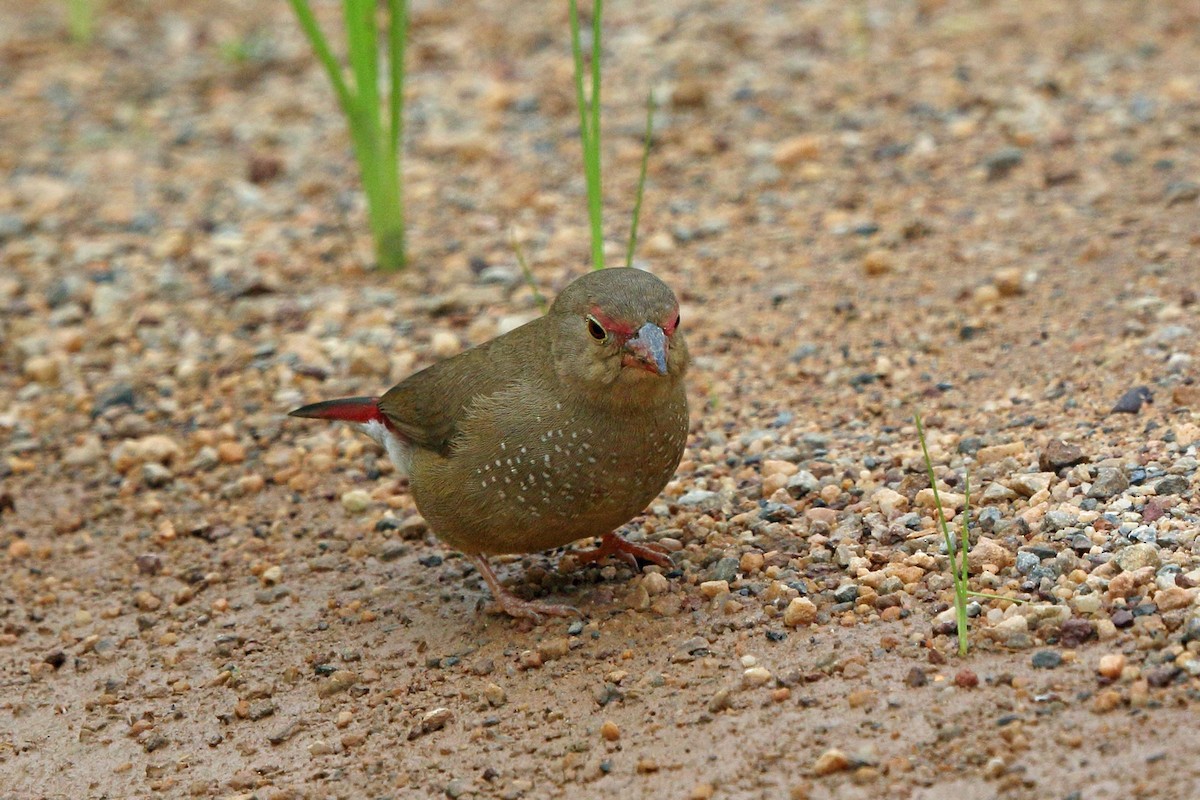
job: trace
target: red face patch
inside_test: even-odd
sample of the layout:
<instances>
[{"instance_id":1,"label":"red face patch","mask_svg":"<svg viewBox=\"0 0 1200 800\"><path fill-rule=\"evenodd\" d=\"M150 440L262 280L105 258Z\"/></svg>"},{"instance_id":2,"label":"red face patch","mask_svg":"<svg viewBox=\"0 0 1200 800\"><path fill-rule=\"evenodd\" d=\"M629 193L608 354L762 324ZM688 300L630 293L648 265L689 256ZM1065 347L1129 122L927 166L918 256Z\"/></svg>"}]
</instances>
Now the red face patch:
<instances>
[{"instance_id":1,"label":"red face patch","mask_svg":"<svg viewBox=\"0 0 1200 800\"><path fill-rule=\"evenodd\" d=\"M616 319L605 314L598 306L592 305L588 312L607 332L621 340L626 340L636 335L637 327L627 322ZM677 307L668 316L665 321L658 324L667 336L673 335L680 322L680 315Z\"/></svg>"}]
</instances>

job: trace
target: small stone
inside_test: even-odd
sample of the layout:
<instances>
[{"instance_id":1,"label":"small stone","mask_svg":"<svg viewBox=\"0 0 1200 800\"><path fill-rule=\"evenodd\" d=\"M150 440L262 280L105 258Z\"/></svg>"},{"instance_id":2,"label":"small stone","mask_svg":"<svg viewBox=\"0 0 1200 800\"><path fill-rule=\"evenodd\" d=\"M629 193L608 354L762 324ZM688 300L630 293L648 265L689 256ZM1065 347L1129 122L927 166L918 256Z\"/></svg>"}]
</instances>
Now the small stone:
<instances>
[{"instance_id":1,"label":"small stone","mask_svg":"<svg viewBox=\"0 0 1200 800\"><path fill-rule=\"evenodd\" d=\"M889 488L883 487L875 492L873 499L880 511L890 522L908 511L909 504L908 497Z\"/></svg>"},{"instance_id":2,"label":"small stone","mask_svg":"<svg viewBox=\"0 0 1200 800\"><path fill-rule=\"evenodd\" d=\"M562 657L568 654L570 649L569 640L565 637L557 637L539 643L537 649L539 654L544 662L554 660Z\"/></svg>"},{"instance_id":3,"label":"small stone","mask_svg":"<svg viewBox=\"0 0 1200 800\"><path fill-rule=\"evenodd\" d=\"M1108 689L1097 694L1094 699L1092 705L1093 710L1097 713L1105 713L1113 710L1121 705L1122 699L1120 693L1112 689Z\"/></svg>"},{"instance_id":4,"label":"small stone","mask_svg":"<svg viewBox=\"0 0 1200 800\"><path fill-rule=\"evenodd\" d=\"M863 267L864 271L867 276L878 276L886 274L890 272L894 269L894 257L891 251L884 249L876 249L867 253L863 260Z\"/></svg>"},{"instance_id":5,"label":"small stone","mask_svg":"<svg viewBox=\"0 0 1200 800\"><path fill-rule=\"evenodd\" d=\"M1109 413L1124 413L1135 414L1139 412L1144 404L1153 402L1153 394L1148 386L1138 386L1127 391L1120 397Z\"/></svg>"},{"instance_id":6,"label":"small stone","mask_svg":"<svg viewBox=\"0 0 1200 800\"><path fill-rule=\"evenodd\" d=\"M620 730L617 724L611 720L607 720L600 726L600 734L606 741L613 742L618 741L620 737Z\"/></svg>"},{"instance_id":7,"label":"small stone","mask_svg":"<svg viewBox=\"0 0 1200 800\"><path fill-rule=\"evenodd\" d=\"M1125 572L1132 572L1145 567L1152 567L1156 569L1162 564L1158 546L1150 543L1146 542L1124 547L1115 554L1112 560Z\"/></svg>"},{"instance_id":8,"label":"small stone","mask_svg":"<svg viewBox=\"0 0 1200 800\"><path fill-rule=\"evenodd\" d=\"M1107 499L1122 493L1128 489L1130 485L1129 480L1122 469L1111 467L1102 467L1097 472L1096 478L1087 494L1087 498L1100 499Z\"/></svg>"},{"instance_id":9,"label":"small stone","mask_svg":"<svg viewBox=\"0 0 1200 800\"><path fill-rule=\"evenodd\" d=\"M1154 594L1153 601L1160 611L1169 611L1186 608L1192 604L1196 596L1196 589L1186 589L1176 586L1158 591Z\"/></svg>"},{"instance_id":10,"label":"small stone","mask_svg":"<svg viewBox=\"0 0 1200 800\"><path fill-rule=\"evenodd\" d=\"M151 462L142 465L141 474L142 483L149 488L160 488L165 486L172 482L174 475L170 469L158 463Z\"/></svg>"},{"instance_id":11,"label":"small stone","mask_svg":"<svg viewBox=\"0 0 1200 800\"><path fill-rule=\"evenodd\" d=\"M972 670L968 668L963 668L956 673L954 679L954 684L958 687L964 689L972 689L977 687L979 682L978 675Z\"/></svg>"},{"instance_id":12,"label":"small stone","mask_svg":"<svg viewBox=\"0 0 1200 800\"><path fill-rule=\"evenodd\" d=\"M991 564L1002 569L1013 563L1013 555L1008 549L995 540L985 537L981 537L968 553L968 563L971 570L976 572L981 571L984 564Z\"/></svg>"},{"instance_id":13,"label":"small stone","mask_svg":"<svg viewBox=\"0 0 1200 800\"><path fill-rule=\"evenodd\" d=\"M670 587L670 583L668 579L660 573L656 572L650 572L645 575L642 580L642 585L645 589L648 595L655 596L663 594L669 591Z\"/></svg>"},{"instance_id":14,"label":"small stone","mask_svg":"<svg viewBox=\"0 0 1200 800\"><path fill-rule=\"evenodd\" d=\"M1033 667L1039 669L1054 669L1060 666L1063 660L1061 653L1057 651L1049 650L1042 650L1033 654L1031 661Z\"/></svg>"},{"instance_id":15,"label":"small stone","mask_svg":"<svg viewBox=\"0 0 1200 800\"><path fill-rule=\"evenodd\" d=\"M784 612L783 617L784 624L790 627L797 627L803 625L809 625L816 621L817 609L809 598L798 597L792 599Z\"/></svg>"},{"instance_id":16,"label":"small stone","mask_svg":"<svg viewBox=\"0 0 1200 800\"><path fill-rule=\"evenodd\" d=\"M702 511L710 511L719 509L721 505L720 495L715 492L703 490L692 490L677 499L676 504L682 507L693 508Z\"/></svg>"},{"instance_id":17,"label":"small stone","mask_svg":"<svg viewBox=\"0 0 1200 800\"><path fill-rule=\"evenodd\" d=\"M439 330L434 332L431 338L430 345L433 354L439 358L447 358L458 353L461 347L458 337L449 331Z\"/></svg>"},{"instance_id":18,"label":"small stone","mask_svg":"<svg viewBox=\"0 0 1200 800\"><path fill-rule=\"evenodd\" d=\"M138 592L135 596L134 601L137 608L142 611L154 611L161 607L162 601L159 597L147 591L143 590Z\"/></svg>"},{"instance_id":19,"label":"small stone","mask_svg":"<svg viewBox=\"0 0 1200 800\"><path fill-rule=\"evenodd\" d=\"M418 724L409 733L407 739L412 740L424 735L443 729L453 717L453 713L448 708L438 707L426 713Z\"/></svg>"},{"instance_id":20,"label":"small stone","mask_svg":"<svg viewBox=\"0 0 1200 800\"><path fill-rule=\"evenodd\" d=\"M1015 297L1025 293L1026 288L1021 269L1017 267L1008 267L997 270L992 277L993 283L1001 296L1006 297Z\"/></svg>"},{"instance_id":21,"label":"small stone","mask_svg":"<svg viewBox=\"0 0 1200 800\"><path fill-rule=\"evenodd\" d=\"M1000 461L1009 457L1017 457L1025 452L1025 446L1023 442L1018 441L1009 443L980 448L977 452L976 456L980 464L984 465Z\"/></svg>"},{"instance_id":22,"label":"small stone","mask_svg":"<svg viewBox=\"0 0 1200 800\"><path fill-rule=\"evenodd\" d=\"M135 564L139 573L145 575L153 576L158 574L162 568L162 559L160 555L149 553L138 555L135 560Z\"/></svg>"},{"instance_id":23,"label":"small stone","mask_svg":"<svg viewBox=\"0 0 1200 800\"><path fill-rule=\"evenodd\" d=\"M358 677L354 672L347 670L335 670L326 681L319 685L317 690L318 696L323 699L345 691L358 682Z\"/></svg>"},{"instance_id":24,"label":"small stone","mask_svg":"<svg viewBox=\"0 0 1200 800\"><path fill-rule=\"evenodd\" d=\"M1176 475L1171 475L1161 479L1154 484L1155 493L1159 496L1169 496L1180 495L1188 491L1189 485L1188 479L1182 476Z\"/></svg>"},{"instance_id":25,"label":"small stone","mask_svg":"<svg viewBox=\"0 0 1200 800\"><path fill-rule=\"evenodd\" d=\"M1062 469L1082 463L1085 459L1082 449L1078 446L1061 440L1053 440L1039 453L1039 467L1042 471L1056 473Z\"/></svg>"},{"instance_id":26,"label":"small stone","mask_svg":"<svg viewBox=\"0 0 1200 800\"><path fill-rule=\"evenodd\" d=\"M361 513L367 510L372 502L370 494L366 490L357 489L345 492L341 497L341 503L346 510L351 513Z\"/></svg>"},{"instance_id":27,"label":"small stone","mask_svg":"<svg viewBox=\"0 0 1200 800\"><path fill-rule=\"evenodd\" d=\"M1023 473L1012 476L1009 480L1009 487L1022 496L1030 497L1043 491L1047 491L1055 479L1054 473L1047 472L1039 473Z\"/></svg>"},{"instance_id":28,"label":"small stone","mask_svg":"<svg viewBox=\"0 0 1200 800\"><path fill-rule=\"evenodd\" d=\"M246 452L244 447L240 443L232 441L226 441L220 443L217 447L217 455L221 463L229 464L242 463L246 457Z\"/></svg>"},{"instance_id":29,"label":"small stone","mask_svg":"<svg viewBox=\"0 0 1200 800\"><path fill-rule=\"evenodd\" d=\"M700 583L700 591L707 597L712 598L722 594L729 594L729 586L728 581L722 580L710 580Z\"/></svg>"},{"instance_id":30,"label":"small stone","mask_svg":"<svg viewBox=\"0 0 1200 800\"><path fill-rule=\"evenodd\" d=\"M806 161L812 161L819 158L821 151L821 143L819 137L812 135L800 135L783 140L776 146L773 157L775 164L780 167L790 167Z\"/></svg>"},{"instance_id":31,"label":"small stone","mask_svg":"<svg viewBox=\"0 0 1200 800\"><path fill-rule=\"evenodd\" d=\"M842 750L832 748L827 750L817 758L812 767L813 775L824 776L847 770L853 765L850 759Z\"/></svg>"},{"instance_id":32,"label":"small stone","mask_svg":"<svg viewBox=\"0 0 1200 800\"><path fill-rule=\"evenodd\" d=\"M911 688L918 688L928 685L928 676L922 668L914 666L910 669L905 678L905 684Z\"/></svg>"},{"instance_id":33,"label":"small stone","mask_svg":"<svg viewBox=\"0 0 1200 800\"><path fill-rule=\"evenodd\" d=\"M763 667L759 666L755 666L744 670L743 675L743 683L747 686L755 687L764 685L770 681L773 677L770 671Z\"/></svg>"},{"instance_id":34,"label":"small stone","mask_svg":"<svg viewBox=\"0 0 1200 800\"><path fill-rule=\"evenodd\" d=\"M47 356L33 356L25 361L22 368L25 375L36 383L45 384L51 384L57 381L59 374L59 361Z\"/></svg>"},{"instance_id":35,"label":"small stone","mask_svg":"<svg viewBox=\"0 0 1200 800\"><path fill-rule=\"evenodd\" d=\"M279 583L282 579L282 568L276 564L265 569L259 576L262 583L269 586Z\"/></svg>"},{"instance_id":36,"label":"small stone","mask_svg":"<svg viewBox=\"0 0 1200 800\"><path fill-rule=\"evenodd\" d=\"M1110 680L1117 680L1122 674L1126 663L1126 659L1124 655L1120 653L1109 653L1101 657L1098 664L1097 670L1100 675Z\"/></svg>"},{"instance_id":37,"label":"small stone","mask_svg":"<svg viewBox=\"0 0 1200 800\"><path fill-rule=\"evenodd\" d=\"M993 181L1003 179L1016 167L1024 161L1024 152L1021 148L1009 146L996 151L986 157L984 163L988 180Z\"/></svg>"},{"instance_id":38,"label":"small stone","mask_svg":"<svg viewBox=\"0 0 1200 800\"><path fill-rule=\"evenodd\" d=\"M1063 622L1060 631L1059 643L1064 647L1076 648L1096 635L1095 625L1089 620L1073 617Z\"/></svg>"},{"instance_id":39,"label":"small stone","mask_svg":"<svg viewBox=\"0 0 1200 800\"><path fill-rule=\"evenodd\" d=\"M497 707L504 705L507 701L506 693L503 688L494 683L489 683L483 690L484 697L490 706Z\"/></svg>"}]
</instances>

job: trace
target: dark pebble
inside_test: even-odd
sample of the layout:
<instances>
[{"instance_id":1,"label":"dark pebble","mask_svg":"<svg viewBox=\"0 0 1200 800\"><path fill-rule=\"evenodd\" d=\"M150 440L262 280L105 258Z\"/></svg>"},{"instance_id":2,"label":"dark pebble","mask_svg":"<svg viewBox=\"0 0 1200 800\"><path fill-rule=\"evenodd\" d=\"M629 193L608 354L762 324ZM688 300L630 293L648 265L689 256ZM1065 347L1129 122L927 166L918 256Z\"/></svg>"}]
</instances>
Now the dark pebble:
<instances>
[{"instance_id":1,"label":"dark pebble","mask_svg":"<svg viewBox=\"0 0 1200 800\"><path fill-rule=\"evenodd\" d=\"M1055 440L1042 450L1039 456L1039 468L1046 472L1057 472L1064 468L1073 466L1083 462L1085 457L1081 448L1076 445L1059 440Z\"/></svg>"},{"instance_id":2,"label":"dark pebble","mask_svg":"<svg viewBox=\"0 0 1200 800\"><path fill-rule=\"evenodd\" d=\"M905 678L905 684L910 687L915 688L926 686L928 683L928 677L922 668L913 666L909 671Z\"/></svg>"},{"instance_id":3,"label":"dark pebble","mask_svg":"<svg viewBox=\"0 0 1200 800\"><path fill-rule=\"evenodd\" d=\"M1127 609L1119 609L1114 611L1110 618L1115 627L1122 629L1130 627L1133 624L1134 618L1133 614Z\"/></svg>"},{"instance_id":4,"label":"dark pebble","mask_svg":"<svg viewBox=\"0 0 1200 800\"><path fill-rule=\"evenodd\" d=\"M988 180L998 180L1004 178L1017 166L1022 163L1024 156L1023 151L1016 147L1005 147L989 155L984 162Z\"/></svg>"},{"instance_id":5,"label":"dark pebble","mask_svg":"<svg viewBox=\"0 0 1200 800\"><path fill-rule=\"evenodd\" d=\"M1035 653L1032 657L1032 667L1042 669L1054 669L1058 667L1062 664L1062 656L1060 652L1049 650L1043 650Z\"/></svg>"},{"instance_id":6,"label":"dark pebble","mask_svg":"<svg viewBox=\"0 0 1200 800\"><path fill-rule=\"evenodd\" d=\"M1163 496L1180 495L1187 491L1189 487L1189 482L1184 476L1172 475L1163 478L1154 485L1156 495Z\"/></svg>"},{"instance_id":7,"label":"dark pebble","mask_svg":"<svg viewBox=\"0 0 1200 800\"><path fill-rule=\"evenodd\" d=\"M1135 414L1139 412L1144 404L1153 402L1153 395L1149 387L1139 386L1126 391L1118 400L1109 413L1126 413Z\"/></svg>"},{"instance_id":8,"label":"dark pebble","mask_svg":"<svg viewBox=\"0 0 1200 800\"><path fill-rule=\"evenodd\" d=\"M1178 667L1171 665L1165 665L1148 670L1145 674L1145 677L1150 686L1160 688L1167 686L1172 682L1181 671Z\"/></svg>"},{"instance_id":9,"label":"dark pebble","mask_svg":"<svg viewBox=\"0 0 1200 800\"><path fill-rule=\"evenodd\" d=\"M1096 633L1094 624L1089 620L1075 617L1063 622L1060 634L1060 643L1065 647L1074 648L1095 637Z\"/></svg>"}]
</instances>

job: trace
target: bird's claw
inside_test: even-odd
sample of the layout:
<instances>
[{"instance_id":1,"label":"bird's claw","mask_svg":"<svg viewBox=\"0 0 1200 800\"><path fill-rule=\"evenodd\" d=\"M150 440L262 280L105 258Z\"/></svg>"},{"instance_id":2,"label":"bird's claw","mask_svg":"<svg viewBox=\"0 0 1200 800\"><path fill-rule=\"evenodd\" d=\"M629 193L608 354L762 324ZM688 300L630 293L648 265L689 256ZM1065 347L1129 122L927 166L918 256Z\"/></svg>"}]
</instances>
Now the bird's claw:
<instances>
[{"instance_id":1,"label":"bird's claw","mask_svg":"<svg viewBox=\"0 0 1200 800\"><path fill-rule=\"evenodd\" d=\"M603 535L600 545L594 549L578 553L575 557L580 563L595 563L610 555L618 557L627 562L636 572L639 568L638 559L650 562L669 570L674 566L669 557L665 548L655 543L640 544L629 541L613 533Z\"/></svg>"}]
</instances>

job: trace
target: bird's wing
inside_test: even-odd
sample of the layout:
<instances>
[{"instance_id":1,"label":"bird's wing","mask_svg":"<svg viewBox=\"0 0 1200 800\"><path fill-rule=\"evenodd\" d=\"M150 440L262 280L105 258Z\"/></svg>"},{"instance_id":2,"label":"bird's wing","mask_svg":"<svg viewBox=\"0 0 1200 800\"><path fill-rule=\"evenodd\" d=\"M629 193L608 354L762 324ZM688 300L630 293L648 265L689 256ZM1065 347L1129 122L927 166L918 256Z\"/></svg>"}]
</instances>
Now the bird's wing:
<instances>
[{"instance_id":1,"label":"bird's wing","mask_svg":"<svg viewBox=\"0 0 1200 800\"><path fill-rule=\"evenodd\" d=\"M544 364L549 349L541 334L540 318L502 336L417 372L388 391L380 400L380 408L399 432L415 445L449 457L460 425L469 409L481 399L499 393Z\"/></svg>"}]
</instances>

